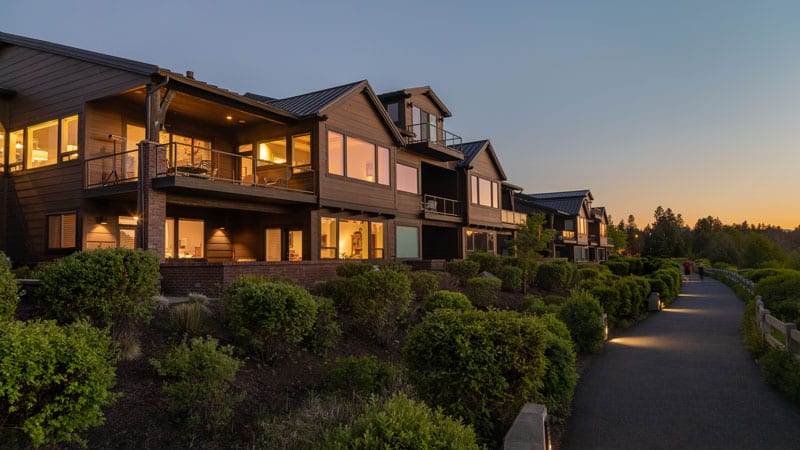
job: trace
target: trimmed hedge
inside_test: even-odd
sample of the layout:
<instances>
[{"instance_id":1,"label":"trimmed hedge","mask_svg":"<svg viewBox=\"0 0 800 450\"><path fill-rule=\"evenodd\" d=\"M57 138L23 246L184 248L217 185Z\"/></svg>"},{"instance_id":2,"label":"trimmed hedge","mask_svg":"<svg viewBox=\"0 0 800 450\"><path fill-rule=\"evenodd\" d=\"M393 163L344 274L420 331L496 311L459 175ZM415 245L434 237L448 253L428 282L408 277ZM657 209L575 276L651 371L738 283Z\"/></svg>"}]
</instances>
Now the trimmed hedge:
<instances>
[{"instance_id":1,"label":"trimmed hedge","mask_svg":"<svg viewBox=\"0 0 800 450\"><path fill-rule=\"evenodd\" d=\"M467 280L476 277L479 273L480 266L477 262L468 260L456 260L447 262L446 271L458 279L460 285L462 286L466 285Z\"/></svg>"},{"instance_id":2,"label":"trimmed hedge","mask_svg":"<svg viewBox=\"0 0 800 450\"><path fill-rule=\"evenodd\" d=\"M552 261L540 265L537 271L536 278L536 285L542 289L550 291L563 289L567 287L572 280L572 276L575 270L574 266L568 262L560 261Z\"/></svg>"},{"instance_id":3,"label":"trimmed hedge","mask_svg":"<svg viewBox=\"0 0 800 450\"><path fill-rule=\"evenodd\" d=\"M793 271L767 277L762 279L755 285L755 294L762 296L766 308L770 310L771 314L785 322L800 323L800 272Z\"/></svg>"},{"instance_id":4,"label":"trimmed hedge","mask_svg":"<svg viewBox=\"0 0 800 450\"><path fill-rule=\"evenodd\" d=\"M405 272L411 283L411 289L415 296L417 302L424 302L430 294L438 290L440 283L440 274L432 271L412 271L408 272Z\"/></svg>"},{"instance_id":5,"label":"trimmed hedge","mask_svg":"<svg viewBox=\"0 0 800 450\"><path fill-rule=\"evenodd\" d=\"M490 252L473 252L468 257L468 261L473 261L479 264L478 274L485 271L495 275L499 274L500 267L502 262L502 257Z\"/></svg>"},{"instance_id":6,"label":"trimmed hedge","mask_svg":"<svg viewBox=\"0 0 800 450\"><path fill-rule=\"evenodd\" d=\"M475 277L468 280L465 287L465 294L470 300L472 304L481 307L488 307L496 304L498 300L502 284L501 280L493 278Z\"/></svg>"},{"instance_id":7,"label":"trimmed hedge","mask_svg":"<svg viewBox=\"0 0 800 450\"><path fill-rule=\"evenodd\" d=\"M502 267L499 274L502 284L502 290L510 292L518 292L522 291L523 285L523 269L511 265L507 265Z\"/></svg>"},{"instance_id":8,"label":"trimmed hedge","mask_svg":"<svg viewBox=\"0 0 800 450\"><path fill-rule=\"evenodd\" d=\"M433 410L423 403L408 399L402 392L394 395L381 405L374 404L350 426L344 428L336 440L332 448L357 450L390 449L421 449L440 450L459 449L476 450L480 448L476 442L476 436L473 428L445 415L440 409Z\"/></svg>"},{"instance_id":9,"label":"trimmed hedge","mask_svg":"<svg viewBox=\"0 0 800 450\"><path fill-rule=\"evenodd\" d=\"M547 363L544 354L547 343L547 328L535 318L508 311L458 311L447 309L439 309L429 314L409 333L403 355L408 378L418 394L427 404L443 408L447 413L463 419L474 426L482 440L499 442L524 402L540 400Z\"/></svg>"},{"instance_id":10,"label":"trimmed hedge","mask_svg":"<svg viewBox=\"0 0 800 450\"><path fill-rule=\"evenodd\" d=\"M615 275L620 276L625 276L629 275L631 271L630 266L625 260L614 259L601 263L605 266Z\"/></svg>"},{"instance_id":11,"label":"trimmed hedge","mask_svg":"<svg viewBox=\"0 0 800 450\"><path fill-rule=\"evenodd\" d=\"M0 323L0 424L0 442L12 449L72 442L86 445L78 434L90 428L101 425L105 419L101 408L111 404L116 396L110 392L115 376L115 359L108 331L96 329L83 320L60 328L54 321L36 321L30 322L8 321Z\"/></svg>"},{"instance_id":12,"label":"trimmed hedge","mask_svg":"<svg viewBox=\"0 0 800 450\"><path fill-rule=\"evenodd\" d=\"M578 290L562 305L557 317L565 323L569 330L577 351L587 353L596 353L601 350L605 333L605 329L602 318L603 310L598 300L589 292Z\"/></svg>"},{"instance_id":13,"label":"trimmed hedge","mask_svg":"<svg viewBox=\"0 0 800 450\"><path fill-rule=\"evenodd\" d=\"M79 252L60 259L43 267L39 273L42 283L37 292L37 296L47 309L48 315L63 324L82 319L88 320L96 327L109 328L115 340L132 333L140 326L149 322L154 314L154 296L158 293L159 276L159 259L149 251L117 248L113 249L101 249Z\"/></svg>"},{"instance_id":14,"label":"trimmed hedge","mask_svg":"<svg viewBox=\"0 0 800 450\"><path fill-rule=\"evenodd\" d=\"M374 356L351 356L336 359L325 378L325 385L330 390L349 394L356 393L367 395L380 393L388 389L392 374L392 365L380 361Z\"/></svg>"},{"instance_id":15,"label":"trimmed hedge","mask_svg":"<svg viewBox=\"0 0 800 450\"><path fill-rule=\"evenodd\" d=\"M543 400L551 417L559 421L565 420L569 415L571 404L578 378L576 367L576 355L569 331L566 325L553 314L545 314L538 319L546 326L548 331L544 355L547 361L542 390Z\"/></svg>"},{"instance_id":16,"label":"trimmed hedge","mask_svg":"<svg viewBox=\"0 0 800 450\"><path fill-rule=\"evenodd\" d=\"M425 306L428 311L433 311L442 308L446 308L460 310L470 310L475 309L467 296L461 293L444 290L439 290L430 295L427 299Z\"/></svg>"}]
</instances>

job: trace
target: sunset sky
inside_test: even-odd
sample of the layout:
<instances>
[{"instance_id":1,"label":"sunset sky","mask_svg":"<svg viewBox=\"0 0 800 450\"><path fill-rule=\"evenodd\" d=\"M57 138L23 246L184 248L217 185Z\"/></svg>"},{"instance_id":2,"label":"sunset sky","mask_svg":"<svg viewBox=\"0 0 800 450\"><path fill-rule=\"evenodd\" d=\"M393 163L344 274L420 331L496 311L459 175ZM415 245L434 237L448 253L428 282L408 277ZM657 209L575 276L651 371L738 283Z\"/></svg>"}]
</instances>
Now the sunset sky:
<instances>
[{"instance_id":1,"label":"sunset sky","mask_svg":"<svg viewBox=\"0 0 800 450\"><path fill-rule=\"evenodd\" d=\"M378 93L429 84L453 113L444 126L467 141L490 138L511 182L531 193L591 188L598 206L606 206L616 222L632 213L640 226L646 225L659 205L681 214L690 226L701 216L717 216L724 222L768 223L792 229L800 225L800 207L790 199L800 192L800 4L796 1L531 1L280 1L177 1L126 3L103 1L5 1L0 12L0 31L21 35L151 63L176 71L194 70L196 78L241 93L248 91L281 98L367 78Z\"/></svg>"}]
</instances>

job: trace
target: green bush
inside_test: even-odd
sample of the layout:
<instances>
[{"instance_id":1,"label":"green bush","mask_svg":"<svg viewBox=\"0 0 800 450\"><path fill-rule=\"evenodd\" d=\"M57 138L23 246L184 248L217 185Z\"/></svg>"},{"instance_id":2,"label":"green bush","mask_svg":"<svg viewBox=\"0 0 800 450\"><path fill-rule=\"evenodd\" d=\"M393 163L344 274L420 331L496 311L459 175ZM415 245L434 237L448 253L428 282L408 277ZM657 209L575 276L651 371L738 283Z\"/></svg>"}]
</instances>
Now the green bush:
<instances>
[{"instance_id":1,"label":"green bush","mask_svg":"<svg viewBox=\"0 0 800 450\"><path fill-rule=\"evenodd\" d=\"M210 311L207 305L208 300L207 297L201 294L190 294L188 302L180 304L170 307L168 321L170 329L175 333L180 336L186 335L191 336L196 336L202 333L206 322L210 314Z\"/></svg>"},{"instance_id":2,"label":"green bush","mask_svg":"<svg viewBox=\"0 0 800 450\"><path fill-rule=\"evenodd\" d=\"M342 431L336 442L335 448L355 450L392 449L428 449L432 450L461 449L479 449L473 429L457 420L447 416L439 409L433 410L423 403L410 400L404 394L400 393L389 398L382 406L376 404Z\"/></svg>"},{"instance_id":3,"label":"green bush","mask_svg":"<svg viewBox=\"0 0 800 450\"><path fill-rule=\"evenodd\" d=\"M405 273L389 270L384 271L372 271L349 278L340 278L329 283L329 290L336 305L339 310L349 312L352 316L356 325L381 344L385 344L395 337L406 321L413 296L410 280Z\"/></svg>"},{"instance_id":4,"label":"green bush","mask_svg":"<svg viewBox=\"0 0 800 450\"><path fill-rule=\"evenodd\" d=\"M511 424L524 402L539 400L545 369L546 328L534 318L509 311L457 311L449 309L439 309L429 314L409 333L404 351L404 359L408 378L415 390L426 403L442 408L449 414L463 419L473 425L482 439L498 442Z\"/></svg>"},{"instance_id":5,"label":"green bush","mask_svg":"<svg viewBox=\"0 0 800 450\"><path fill-rule=\"evenodd\" d=\"M465 294L470 300L472 304L481 307L488 307L496 304L500 293L502 284L501 280L494 278L475 277L467 281L465 288Z\"/></svg>"},{"instance_id":6,"label":"green bush","mask_svg":"<svg viewBox=\"0 0 800 450\"><path fill-rule=\"evenodd\" d=\"M411 271L406 273L406 274L410 280L412 290L418 302L424 302L430 294L431 294L439 288L440 280L440 276L438 273L430 271Z\"/></svg>"},{"instance_id":7,"label":"green bush","mask_svg":"<svg viewBox=\"0 0 800 450\"><path fill-rule=\"evenodd\" d=\"M18 286L14 275L11 269L11 263L4 253L0 251L0 321L13 319L19 300Z\"/></svg>"},{"instance_id":8,"label":"green bush","mask_svg":"<svg viewBox=\"0 0 800 450\"><path fill-rule=\"evenodd\" d=\"M536 277L536 285L540 288L548 291L559 290L565 288L569 282L570 269L569 264L559 261L555 261L542 264L539 266Z\"/></svg>"},{"instance_id":9,"label":"green bush","mask_svg":"<svg viewBox=\"0 0 800 450\"><path fill-rule=\"evenodd\" d=\"M745 342L745 348L753 359L756 360L765 354L769 347L762 335L761 331L758 327L755 316L756 310L755 298L748 298L745 304L745 308L741 324L741 328Z\"/></svg>"},{"instance_id":10,"label":"green bush","mask_svg":"<svg viewBox=\"0 0 800 450\"><path fill-rule=\"evenodd\" d=\"M107 331L95 329L83 320L60 328L54 321L38 322L0 321L0 425L0 441L10 448L21 448L72 442L85 443L78 434L105 421L101 408L113 402L115 396L110 392L115 376L114 357L110 338Z\"/></svg>"},{"instance_id":11,"label":"green bush","mask_svg":"<svg viewBox=\"0 0 800 450\"><path fill-rule=\"evenodd\" d=\"M569 330L577 351L587 353L596 353L601 350L605 333L605 329L602 316L604 311L598 300L588 292L578 290L562 305L557 317L565 323Z\"/></svg>"},{"instance_id":12,"label":"green bush","mask_svg":"<svg viewBox=\"0 0 800 450\"><path fill-rule=\"evenodd\" d=\"M243 397L233 392L233 383L242 363L232 355L234 349L229 346L219 346L216 338L193 338L188 345L185 340L177 347L169 351L162 360L151 359L151 363L160 376L168 378L163 385L163 391L166 396L170 411L184 418L189 426L215 428L228 424L235 404Z\"/></svg>"},{"instance_id":13,"label":"green bush","mask_svg":"<svg viewBox=\"0 0 800 450\"><path fill-rule=\"evenodd\" d=\"M305 341L306 346L315 354L319 356L324 356L327 351L335 347L341 336L342 332L337 321L337 312L334 303L330 298L315 296L314 299L317 305L317 315L310 334L306 336Z\"/></svg>"},{"instance_id":14,"label":"green bush","mask_svg":"<svg viewBox=\"0 0 800 450\"><path fill-rule=\"evenodd\" d=\"M372 264L357 262L346 262L336 268L336 272L338 276L348 278L357 276L375 270L374 266Z\"/></svg>"},{"instance_id":15,"label":"green bush","mask_svg":"<svg viewBox=\"0 0 800 450\"><path fill-rule=\"evenodd\" d=\"M325 378L325 385L329 390L347 393L355 393L367 395L380 393L388 389L393 370L389 363L381 362L374 356L353 356L337 358Z\"/></svg>"},{"instance_id":16,"label":"green bush","mask_svg":"<svg viewBox=\"0 0 800 450\"><path fill-rule=\"evenodd\" d=\"M638 275L639 276L644 275L644 260L639 257L628 257L623 260L628 263L630 273L634 275Z\"/></svg>"},{"instance_id":17,"label":"green bush","mask_svg":"<svg viewBox=\"0 0 800 450\"><path fill-rule=\"evenodd\" d=\"M560 421L565 420L569 415L571 404L578 378L576 367L576 356L569 330L565 324L552 314L546 314L538 318L548 330L545 352L547 363L543 382L542 395L550 416Z\"/></svg>"},{"instance_id":18,"label":"green bush","mask_svg":"<svg viewBox=\"0 0 800 450\"><path fill-rule=\"evenodd\" d=\"M499 272L502 260L502 257L490 252L473 252L468 257L468 261L473 261L479 264L478 273L487 272L497 275Z\"/></svg>"},{"instance_id":19,"label":"green bush","mask_svg":"<svg viewBox=\"0 0 800 450\"><path fill-rule=\"evenodd\" d=\"M477 262L468 260L456 260L448 262L446 267L446 271L458 279L461 286L464 286L469 279L476 277L479 273L480 266Z\"/></svg>"},{"instance_id":20,"label":"green bush","mask_svg":"<svg viewBox=\"0 0 800 450\"><path fill-rule=\"evenodd\" d=\"M522 311L525 313L537 316L541 316L546 314L557 313L560 309L560 305L556 304L547 304L542 298L530 295L526 295L523 299Z\"/></svg>"},{"instance_id":21,"label":"green bush","mask_svg":"<svg viewBox=\"0 0 800 450\"><path fill-rule=\"evenodd\" d=\"M647 279L651 286L652 292L660 292L660 297L665 305L669 305L678 295L680 290L682 276L679 268L671 265L658 269L650 274ZM653 281L658 279L660 283Z\"/></svg>"},{"instance_id":22,"label":"green bush","mask_svg":"<svg viewBox=\"0 0 800 450\"><path fill-rule=\"evenodd\" d=\"M607 313L611 322L615 322L620 312L625 309L619 291L614 284L597 287L588 292L599 301L603 311Z\"/></svg>"},{"instance_id":23,"label":"green bush","mask_svg":"<svg viewBox=\"0 0 800 450\"><path fill-rule=\"evenodd\" d=\"M771 348L759 359L759 363L764 373L768 383L780 391L787 395L788 398L800 406L800 362L791 354L784 350L776 348Z\"/></svg>"},{"instance_id":24,"label":"green bush","mask_svg":"<svg viewBox=\"0 0 800 450\"><path fill-rule=\"evenodd\" d=\"M433 311L442 308L446 308L460 310L472 310L474 307L467 296L461 293L444 290L439 290L430 295L426 301L425 307L429 311Z\"/></svg>"},{"instance_id":25,"label":"green bush","mask_svg":"<svg viewBox=\"0 0 800 450\"><path fill-rule=\"evenodd\" d=\"M647 311L647 299L651 290L650 284L644 277L632 275L618 280L625 295L629 295L629 300L626 304L629 309L622 314L622 318L635 319Z\"/></svg>"},{"instance_id":26,"label":"green bush","mask_svg":"<svg viewBox=\"0 0 800 450\"><path fill-rule=\"evenodd\" d=\"M37 292L37 296L47 309L50 316L62 323L66 323L85 318L98 328L110 327L112 336L116 340L127 335L134 334L141 325L149 322L154 312L153 297L158 293L159 271L159 260L153 253L142 250L117 249L101 249L79 252L60 259L44 267L40 273L42 283Z\"/></svg>"},{"instance_id":27,"label":"green bush","mask_svg":"<svg viewBox=\"0 0 800 450\"><path fill-rule=\"evenodd\" d=\"M622 260L610 260L603 262L603 265L607 267L614 275L621 276L625 276L629 275L631 271L630 266L626 261Z\"/></svg>"},{"instance_id":28,"label":"green bush","mask_svg":"<svg viewBox=\"0 0 800 450\"><path fill-rule=\"evenodd\" d=\"M766 308L770 310L773 315L783 321L796 323L800 322L800 272L791 271L794 273L787 273L770 276L760 279L755 288L755 294L762 296Z\"/></svg>"},{"instance_id":29,"label":"green bush","mask_svg":"<svg viewBox=\"0 0 800 450\"><path fill-rule=\"evenodd\" d=\"M501 268L499 276L502 283L502 290L510 292L518 292L522 291L523 279L523 269L513 266L508 265Z\"/></svg>"},{"instance_id":30,"label":"green bush","mask_svg":"<svg viewBox=\"0 0 800 450\"><path fill-rule=\"evenodd\" d=\"M243 276L226 286L223 295L225 320L232 331L248 346L265 361L272 362L283 352L302 342L310 334L317 319L318 304L308 291L299 286L282 282L275 282L261 277L251 276Z\"/></svg>"}]
</instances>

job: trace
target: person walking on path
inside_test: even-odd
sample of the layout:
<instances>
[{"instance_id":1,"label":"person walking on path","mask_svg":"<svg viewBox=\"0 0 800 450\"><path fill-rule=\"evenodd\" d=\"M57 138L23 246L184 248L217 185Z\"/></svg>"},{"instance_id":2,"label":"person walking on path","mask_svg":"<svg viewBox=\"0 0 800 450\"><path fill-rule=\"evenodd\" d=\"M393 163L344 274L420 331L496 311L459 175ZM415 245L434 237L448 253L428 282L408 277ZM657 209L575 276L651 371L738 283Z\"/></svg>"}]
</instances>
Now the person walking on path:
<instances>
[{"instance_id":1,"label":"person walking on path","mask_svg":"<svg viewBox=\"0 0 800 450\"><path fill-rule=\"evenodd\" d=\"M684 283L680 295L672 305L629 328L606 344L601 355L592 356L582 374L576 390L572 415L565 426L559 450L588 449L781 449L798 448L800 444L800 409L766 383L759 368L749 357L744 348L739 328L744 308L743 302L727 287L713 279L703 283Z\"/></svg>"},{"instance_id":2,"label":"person walking on path","mask_svg":"<svg viewBox=\"0 0 800 450\"><path fill-rule=\"evenodd\" d=\"M702 281L704 280L705 270L704 266L701 264L700 264L697 269L701 282Z\"/></svg>"},{"instance_id":3,"label":"person walking on path","mask_svg":"<svg viewBox=\"0 0 800 450\"><path fill-rule=\"evenodd\" d=\"M687 259L683 264L684 271L684 275L687 277L691 276L692 262Z\"/></svg>"}]
</instances>

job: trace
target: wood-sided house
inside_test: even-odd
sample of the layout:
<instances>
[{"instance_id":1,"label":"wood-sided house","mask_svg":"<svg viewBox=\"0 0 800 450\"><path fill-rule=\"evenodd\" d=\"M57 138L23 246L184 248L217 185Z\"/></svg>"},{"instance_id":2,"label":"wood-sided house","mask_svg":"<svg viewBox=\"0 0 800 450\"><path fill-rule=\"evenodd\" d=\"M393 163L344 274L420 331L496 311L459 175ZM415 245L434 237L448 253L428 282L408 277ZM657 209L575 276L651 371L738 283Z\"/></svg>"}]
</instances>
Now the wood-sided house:
<instances>
[{"instance_id":1,"label":"wood-sided house","mask_svg":"<svg viewBox=\"0 0 800 450\"><path fill-rule=\"evenodd\" d=\"M550 249L551 257L564 258L574 262L597 262L606 260L608 255L608 248L614 247L607 237L608 218L603 207L591 207L594 198L589 190L528 194L519 193L515 196L517 209L528 214L544 213L547 218L547 225L556 232Z\"/></svg>"},{"instance_id":2,"label":"wood-sided house","mask_svg":"<svg viewBox=\"0 0 800 450\"><path fill-rule=\"evenodd\" d=\"M459 258L476 249L499 250L497 234L507 235L513 228L502 205L514 205L502 168L489 142L466 144L443 128L443 119L451 114L430 88L416 88L377 96L366 80L279 100L254 94L242 95L196 80L192 73L180 74L156 66L0 32L0 156L3 185L0 245L18 265L53 259L76 250L111 247L147 248L167 261L226 263Z\"/></svg>"}]
</instances>

